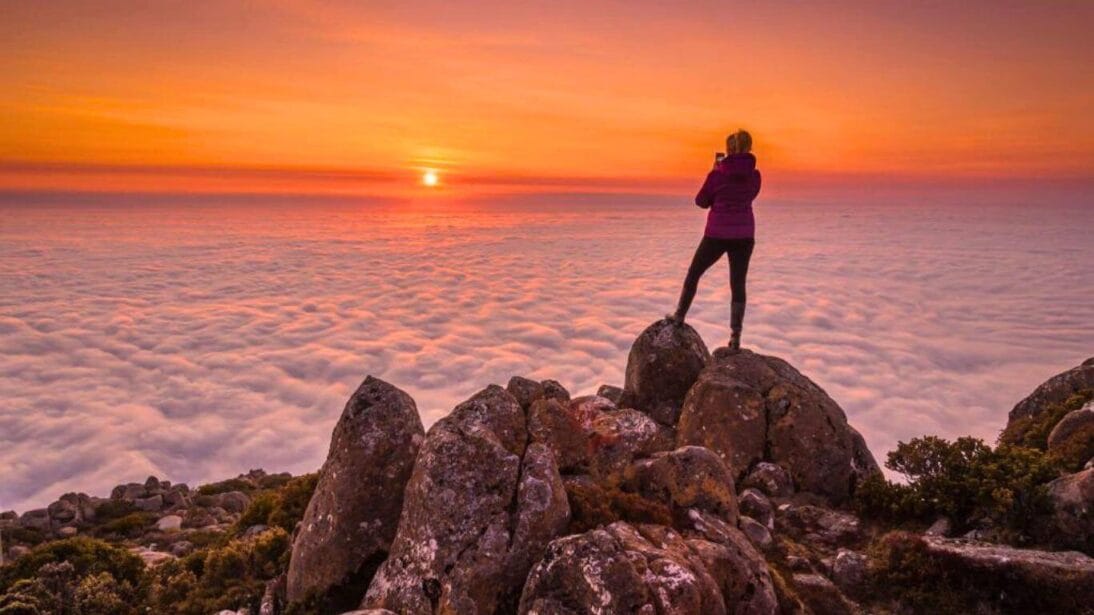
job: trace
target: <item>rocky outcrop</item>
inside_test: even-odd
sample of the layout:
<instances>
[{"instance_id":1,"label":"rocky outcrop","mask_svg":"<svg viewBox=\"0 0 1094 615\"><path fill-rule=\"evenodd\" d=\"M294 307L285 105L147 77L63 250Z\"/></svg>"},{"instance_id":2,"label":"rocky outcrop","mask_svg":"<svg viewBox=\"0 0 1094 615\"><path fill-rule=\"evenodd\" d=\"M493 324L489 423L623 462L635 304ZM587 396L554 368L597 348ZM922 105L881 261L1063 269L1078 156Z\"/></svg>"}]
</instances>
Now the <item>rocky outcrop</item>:
<instances>
[{"instance_id":1,"label":"rocky outcrop","mask_svg":"<svg viewBox=\"0 0 1094 615\"><path fill-rule=\"evenodd\" d=\"M543 557L530 574L521 599L519 613L628 613L673 614L776 613L776 604L769 578L750 579L741 584L740 572L750 568L750 563L763 562L745 542L733 545L755 556L752 560L732 549L708 540L685 537L671 529L654 525L633 525L618 521L603 528L559 539L551 543Z\"/></svg>"},{"instance_id":2,"label":"rocky outcrop","mask_svg":"<svg viewBox=\"0 0 1094 615\"><path fill-rule=\"evenodd\" d=\"M370 376L359 386L346 405L333 431L328 456L319 474L317 485L295 538L287 578L286 595L290 602L302 601L310 595L328 596L328 601L351 608L360 601L376 569L386 557L397 528L402 507L404 487L409 478L424 435L424 430L414 401L403 391L383 381Z\"/></svg>"},{"instance_id":3,"label":"rocky outcrop","mask_svg":"<svg viewBox=\"0 0 1094 615\"><path fill-rule=\"evenodd\" d=\"M1085 613L1094 605L1094 559L1076 552L1052 552L928 536L903 535L887 541L894 552L897 561L916 562L922 572L982 595L989 604L994 603L995 612L1020 613Z\"/></svg>"},{"instance_id":4,"label":"rocky outcrop","mask_svg":"<svg viewBox=\"0 0 1094 615\"><path fill-rule=\"evenodd\" d=\"M1054 426L1047 439L1047 449L1051 452L1060 450L1070 446L1072 442L1082 438L1094 441L1094 401L1090 401L1082 408L1068 413Z\"/></svg>"},{"instance_id":5,"label":"rocky outcrop","mask_svg":"<svg viewBox=\"0 0 1094 615\"><path fill-rule=\"evenodd\" d=\"M538 559L544 543L569 520L559 490L561 483L551 450L547 446L534 447L526 454L527 434L524 412L516 399L502 388L492 385L462 404L428 430L406 490L403 511L390 555L375 575L361 608L385 608L401 613L467 612L488 613L517 601L526 571L523 567Z\"/></svg>"},{"instance_id":6,"label":"rocky outcrop","mask_svg":"<svg viewBox=\"0 0 1094 615\"><path fill-rule=\"evenodd\" d=\"M1084 389L1094 389L1094 356L1080 365L1054 376L1040 385L1028 396L1021 401L1010 411L1008 419L1008 426L1016 420L1035 416L1039 414L1051 405L1060 403L1068 399L1072 395Z\"/></svg>"},{"instance_id":7,"label":"rocky outcrop","mask_svg":"<svg viewBox=\"0 0 1094 615\"><path fill-rule=\"evenodd\" d=\"M849 425L843 411L821 388L784 361L748 351L728 352L720 350L700 375L685 399L677 430L677 445L692 444L707 447L721 456L738 480L761 463L773 463L786 470L795 489L823 496L835 504L848 500L858 482L880 470L860 434ZM781 493L785 487L773 484L772 489Z\"/></svg>"},{"instance_id":8,"label":"rocky outcrop","mask_svg":"<svg viewBox=\"0 0 1094 615\"><path fill-rule=\"evenodd\" d=\"M1077 473L1061 477L1049 483L1047 488L1053 511L1042 523L1040 537L1044 542L1068 548L1079 549L1087 553L1094 553L1094 467Z\"/></svg>"},{"instance_id":9,"label":"rocky outcrop","mask_svg":"<svg viewBox=\"0 0 1094 615\"><path fill-rule=\"evenodd\" d=\"M621 406L635 408L647 413L660 423L667 425L675 424L685 397L709 359L710 354L698 333L688 325L678 325L666 319L656 322L643 331L634 343L628 356L623 391L620 401Z\"/></svg>"}]
</instances>

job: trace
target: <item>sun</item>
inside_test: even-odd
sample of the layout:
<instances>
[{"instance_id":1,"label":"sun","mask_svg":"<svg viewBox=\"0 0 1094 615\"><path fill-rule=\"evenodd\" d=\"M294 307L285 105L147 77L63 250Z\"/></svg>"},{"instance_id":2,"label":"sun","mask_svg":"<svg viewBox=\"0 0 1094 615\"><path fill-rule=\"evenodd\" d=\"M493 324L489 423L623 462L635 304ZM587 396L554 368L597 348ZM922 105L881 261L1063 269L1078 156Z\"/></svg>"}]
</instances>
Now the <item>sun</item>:
<instances>
[{"instance_id":1,"label":"sun","mask_svg":"<svg viewBox=\"0 0 1094 615\"><path fill-rule=\"evenodd\" d=\"M423 185L429 187L433 187L437 185L439 181L438 173L435 171L430 169L425 171L422 176L421 180Z\"/></svg>"}]
</instances>

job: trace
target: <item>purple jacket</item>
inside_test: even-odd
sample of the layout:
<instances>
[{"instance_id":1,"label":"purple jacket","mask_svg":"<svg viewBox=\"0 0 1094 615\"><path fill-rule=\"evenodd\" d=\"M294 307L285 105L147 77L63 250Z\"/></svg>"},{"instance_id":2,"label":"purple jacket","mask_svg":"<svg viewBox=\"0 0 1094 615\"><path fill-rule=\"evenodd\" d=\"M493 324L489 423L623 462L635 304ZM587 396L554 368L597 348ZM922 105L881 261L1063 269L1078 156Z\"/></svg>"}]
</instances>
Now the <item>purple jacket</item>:
<instances>
[{"instance_id":1,"label":"purple jacket","mask_svg":"<svg viewBox=\"0 0 1094 615\"><path fill-rule=\"evenodd\" d=\"M729 155L709 173L695 200L697 206L709 209L705 231L705 237L724 239L753 238L755 230L752 202L759 192L761 184L761 174L756 168L756 157L750 153Z\"/></svg>"}]
</instances>

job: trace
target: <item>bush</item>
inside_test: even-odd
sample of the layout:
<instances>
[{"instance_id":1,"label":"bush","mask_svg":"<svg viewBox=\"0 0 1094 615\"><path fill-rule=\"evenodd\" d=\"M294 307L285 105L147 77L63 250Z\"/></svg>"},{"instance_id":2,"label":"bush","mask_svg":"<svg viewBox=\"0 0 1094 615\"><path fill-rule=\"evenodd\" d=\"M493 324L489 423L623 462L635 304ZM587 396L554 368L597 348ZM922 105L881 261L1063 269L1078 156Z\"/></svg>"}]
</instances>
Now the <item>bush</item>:
<instances>
[{"instance_id":1,"label":"bush","mask_svg":"<svg viewBox=\"0 0 1094 615\"><path fill-rule=\"evenodd\" d=\"M234 478L218 482L200 486L197 490L198 495L210 496L233 491L240 491L245 493L249 493L254 490L254 484L249 480L241 478Z\"/></svg>"},{"instance_id":2,"label":"bush","mask_svg":"<svg viewBox=\"0 0 1094 615\"><path fill-rule=\"evenodd\" d=\"M909 480L906 485L892 483L879 476L868 478L855 492L855 507L864 515L897 521L906 520L930 521L939 516L948 516L959 530L981 525L1004 528L1008 534L1000 538L1015 540L1027 533L1034 518L1045 512L1049 506L1044 485L1059 474L1052 460L1039 450L1005 444L993 449L977 438L963 437L951 442L932 435L899 443L897 449L889 453L886 467L904 475Z\"/></svg>"},{"instance_id":3,"label":"bush","mask_svg":"<svg viewBox=\"0 0 1094 615\"><path fill-rule=\"evenodd\" d=\"M237 534L254 525L264 525L280 528L291 534L298 522L302 519L316 486L318 478L317 474L308 474L291 479L275 492L264 492L254 496L247 508L236 525Z\"/></svg>"},{"instance_id":4,"label":"bush","mask_svg":"<svg viewBox=\"0 0 1094 615\"><path fill-rule=\"evenodd\" d=\"M222 545L194 553L179 560L164 563L153 571L150 586L152 611L200 615L227 609L234 610L246 607L256 613L267 582L285 572L288 564L291 545L289 535L281 528L273 528L256 536L237 539Z\"/></svg>"},{"instance_id":5,"label":"bush","mask_svg":"<svg viewBox=\"0 0 1094 615\"><path fill-rule=\"evenodd\" d=\"M79 536L72 538L54 541L35 547L31 552L0 570L0 592L5 592L11 585L20 580L35 578L42 567L48 564L66 562L72 566L75 577L81 579L86 576L107 573L120 583L128 583L132 588L140 585L144 568L142 560L126 550L92 538Z\"/></svg>"},{"instance_id":6,"label":"bush","mask_svg":"<svg viewBox=\"0 0 1094 615\"><path fill-rule=\"evenodd\" d=\"M106 523L95 529L95 535L103 537L137 538L141 536L146 528L153 525L155 517L149 513L139 512L134 512L113 520Z\"/></svg>"},{"instance_id":7,"label":"bush","mask_svg":"<svg viewBox=\"0 0 1094 615\"><path fill-rule=\"evenodd\" d=\"M1009 424L999 436L999 443L1032 448L1042 451L1047 450L1047 439L1052 430L1063 417L1070 412L1079 409L1094 398L1094 389L1085 389L1076 393L1063 402L1049 405L1041 412L1035 415L1018 419Z\"/></svg>"}]
</instances>

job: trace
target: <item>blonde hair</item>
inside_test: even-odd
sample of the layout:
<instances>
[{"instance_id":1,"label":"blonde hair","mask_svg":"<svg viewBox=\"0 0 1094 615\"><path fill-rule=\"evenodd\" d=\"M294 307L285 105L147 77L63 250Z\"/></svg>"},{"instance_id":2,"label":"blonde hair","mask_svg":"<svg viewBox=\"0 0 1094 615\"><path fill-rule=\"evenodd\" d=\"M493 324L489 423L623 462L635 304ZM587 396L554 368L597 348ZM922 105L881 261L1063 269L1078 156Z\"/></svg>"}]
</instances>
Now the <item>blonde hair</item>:
<instances>
[{"instance_id":1,"label":"blonde hair","mask_svg":"<svg viewBox=\"0 0 1094 615\"><path fill-rule=\"evenodd\" d=\"M744 153L750 152L752 148L752 138L749 132L743 129L739 129L726 138L726 150L727 154Z\"/></svg>"}]
</instances>

